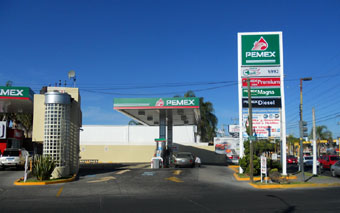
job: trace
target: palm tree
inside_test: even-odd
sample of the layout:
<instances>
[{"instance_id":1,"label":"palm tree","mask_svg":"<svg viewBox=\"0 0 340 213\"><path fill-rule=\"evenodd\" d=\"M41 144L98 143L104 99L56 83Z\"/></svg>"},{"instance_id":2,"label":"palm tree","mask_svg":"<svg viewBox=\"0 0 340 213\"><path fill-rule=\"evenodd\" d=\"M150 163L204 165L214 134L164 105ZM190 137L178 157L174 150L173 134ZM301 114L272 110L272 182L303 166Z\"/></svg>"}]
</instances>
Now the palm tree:
<instances>
[{"instance_id":1,"label":"palm tree","mask_svg":"<svg viewBox=\"0 0 340 213\"><path fill-rule=\"evenodd\" d=\"M204 141L211 142L216 135L216 128L218 121L217 117L215 116L214 111L213 105L210 101L205 102L203 97L199 98L200 104L200 109L201 119L198 124L198 133L201 137L201 141ZM194 92L190 90L184 94L184 97L196 97Z\"/></svg>"},{"instance_id":2,"label":"palm tree","mask_svg":"<svg viewBox=\"0 0 340 213\"><path fill-rule=\"evenodd\" d=\"M318 150L318 157L320 153L320 140L328 140L333 148L332 139L332 134L327 128L327 126L323 125L319 126L316 126L316 138ZM309 137L312 138L313 133L313 129L312 127L311 132Z\"/></svg>"}]
</instances>

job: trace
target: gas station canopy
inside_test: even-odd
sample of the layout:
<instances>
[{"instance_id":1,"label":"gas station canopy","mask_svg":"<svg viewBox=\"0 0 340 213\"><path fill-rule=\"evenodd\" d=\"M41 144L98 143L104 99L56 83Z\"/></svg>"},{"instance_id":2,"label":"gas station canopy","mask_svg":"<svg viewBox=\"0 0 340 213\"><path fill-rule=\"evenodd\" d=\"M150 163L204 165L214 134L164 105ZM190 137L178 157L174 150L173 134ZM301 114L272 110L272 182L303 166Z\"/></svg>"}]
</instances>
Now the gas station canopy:
<instances>
[{"instance_id":1,"label":"gas station canopy","mask_svg":"<svg viewBox=\"0 0 340 213\"><path fill-rule=\"evenodd\" d=\"M32 114L33 112L33 98L34 92L28 87L8 87L0 86L0 113L28 113Z\"/></svg>"},{"instance_id":2,"label":"gas station canopy","mask_svg":"<svg viewBox=\"0 0 340 213\"><path fill-rule=\"evenodd\" d=\"M199 103L199 98L195 97L190 97L186 98L180 97L178 98L114 98L114 109L141 123L145 125L152 126L160 126L160 113L162 110L166 110L167 114L172 113L172 126L191 125L197 125L200 118Z\"/></svg>"}]
</instances>

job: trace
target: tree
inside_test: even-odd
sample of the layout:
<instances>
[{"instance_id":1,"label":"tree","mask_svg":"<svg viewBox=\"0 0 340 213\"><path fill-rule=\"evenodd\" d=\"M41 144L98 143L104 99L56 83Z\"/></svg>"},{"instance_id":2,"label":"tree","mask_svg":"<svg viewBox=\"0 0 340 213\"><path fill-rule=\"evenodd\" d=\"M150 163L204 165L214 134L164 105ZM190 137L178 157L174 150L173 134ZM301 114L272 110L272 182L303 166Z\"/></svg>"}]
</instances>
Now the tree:
<instances>
[{"instance_id":1,"label":"tree","mask_svg":"<svg viewBox=\"0 0 340 213\"><path fill-rule=\"evenodd\" d=\"M198 133L201 137L201 141L205 141L208 142L213 141L213 139L216 135L216 128L218 121L217 117L215 116L214 111L213 105L210 101L205 102L203 97L199 98L201 119L198 124L197 129L198 129ZM184 97L196 97L194 92L190 90L184 94Z\"/></svg>"},{"instance_id":2,"label":"tree","mask_svg":"<svg viewBox=\"0 0 340 213\"><path fill-rule=\"evenodd\" d=\"M288 152L289 154L294 153L295 153L294 144L294 143L299 142L299 139L294 137L293 135L289 135L286 139L287 139L288 147ZM294 148L293 149L293 150L290 149Z\"/></svg>"},{"instance_id":3,"label":"tree","mask_svg":"<svg viewBox=\"0 0 340 213\"><path fill-rule=\"evenodd\" d=\"M320 140L328 140L328 141L331 145L333 148L333 143L332 134L327 128L327 126L323 125L319 126L316 126L316 138L318 150L319 155L320 153ZM309 138L313 138L313 128L312 128L310 133Z\"/></svg>"}]
</instances>

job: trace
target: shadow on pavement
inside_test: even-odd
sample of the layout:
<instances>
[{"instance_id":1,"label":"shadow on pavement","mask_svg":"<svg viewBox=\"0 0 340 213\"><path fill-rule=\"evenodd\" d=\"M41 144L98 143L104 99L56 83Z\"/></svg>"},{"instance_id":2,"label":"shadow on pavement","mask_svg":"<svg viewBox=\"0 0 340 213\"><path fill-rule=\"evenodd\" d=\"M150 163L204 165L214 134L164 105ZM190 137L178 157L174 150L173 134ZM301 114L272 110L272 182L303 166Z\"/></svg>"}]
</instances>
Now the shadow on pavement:
<instances>
[{"instance_id":1,"label":"shadow on pavement","mask_svg":"<svg viewBox=\"0 0 340 213\"><path fill-rule=\"evenodd\" d=\"M78 171L78 176L96 175L97 174L108 173L125 169L128 166L132 164L129 164L109 163L101 164L103 163L99 163L97 164L80 164L79 173Z\"/></svg>"}]
</instances>

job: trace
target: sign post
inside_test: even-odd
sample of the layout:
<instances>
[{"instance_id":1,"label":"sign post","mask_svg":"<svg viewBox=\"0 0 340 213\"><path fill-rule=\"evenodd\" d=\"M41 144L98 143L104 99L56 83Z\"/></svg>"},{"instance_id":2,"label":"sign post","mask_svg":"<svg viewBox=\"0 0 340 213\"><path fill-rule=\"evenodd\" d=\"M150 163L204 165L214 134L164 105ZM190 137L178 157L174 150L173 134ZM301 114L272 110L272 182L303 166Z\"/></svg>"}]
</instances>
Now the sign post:
<instances>
[{"instance_id":1,"label":"sign post","mask_svg":"<svg viewBox=\"0 0 340 213\"><path fill-rule=\"evenodd\" d=\"M282 145L281 155L282 157L282 175L287 175L286 160L286 131L285 110L284 87L283 51L282 40L282 32L254 32L252 33L238 33L238 78L239 100L240 148L240 158L244 156L243 138L248 136L244 133L246 130L245 125L245 118L243 108L250 108L251 105L257 109L256 114L269 114L261 109L273 109L278 111L275 114L281 115L273 123L267 122L268 123L254 122L253 126L258 137L267 138L271 136L281 137ZM247 82L248 77L250 80L250 87L251 104L247 97L248 95ZM271 127L270 134L267 129L270 124ZM241 168L239 173L242 173Z\"/></svg>"},{"instance_id":2,"label":"sign post","mask_svg":"<svg viewBox=\"0 0 340 213\"><path fill-rule=\"evenodd\" d=\"M263 182L262 178L262 174L264 174L266 183L267 183L267 159L266 157L262 155L261 158L261 183Z\"/></svg>"}]
</instances>

